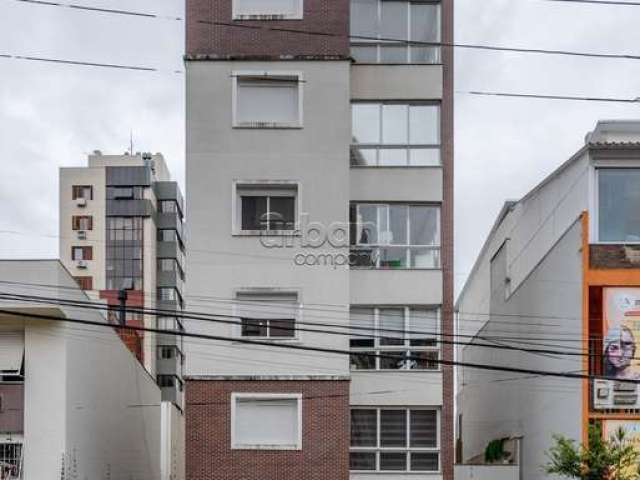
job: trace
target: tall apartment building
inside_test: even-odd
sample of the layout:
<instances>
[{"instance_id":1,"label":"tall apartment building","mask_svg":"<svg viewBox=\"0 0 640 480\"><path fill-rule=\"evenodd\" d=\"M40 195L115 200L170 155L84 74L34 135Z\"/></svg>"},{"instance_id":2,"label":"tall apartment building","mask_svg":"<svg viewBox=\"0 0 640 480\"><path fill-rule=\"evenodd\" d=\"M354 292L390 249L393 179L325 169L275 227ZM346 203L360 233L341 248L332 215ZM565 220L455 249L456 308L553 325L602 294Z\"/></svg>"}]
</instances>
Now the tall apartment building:
<instances>
[{"instance_id":1,"label":"tall apartment building","mask_svg":"<svg viewBox=\"0 0 640 480\"><path fill-rule=\"evenodd\" d=\"M183 288L185 276L185 252L183 228L183 198L177 183L172 180L162 154L106 155L96 152L89 156L87 167L60 168L60 259L82 288L91 294L94 299L102 299L115 308L109 314L114 324L119 322L119 292L124 289L127 293L126 306L163 310L161 315L127 312L126 324L171 330L182 330L181 320L170 312L180 312L184 307ZM163 400L172 402L182 410L183 382L183 350L182 337L124 330L119 333L127 345L161 387Z\"/></svg>"},{"instance_id":2,"label":"tall apartment building","mask_svg":"<svg viewBox=\"0 0 640 480\"><path fill-rule=\"evenodd\" d=\"M498 217L456 305L460 334L477 335L461 352L461 362L504 366L557 373L570 372L609 377L605 380L565 378L486 371L469 368L460 368L459 419L462 457L465 462L481 461L489 441L507 439L521 448L509 448L511 460L520 464L520 478L535 480L548 478L540 467L549 461L544 452L553 445L553 434L561 434L579 441L586 441L589 424L599 424L607 437L621 426L636 443L640 429L640 395L637 386L619 380L640 378L636 348L640 307L640 121L601 121L580 150L520 200L507 202ZM490 348L481 345L502 337L501 343L527 350L547 350L547 354ZM562 352L550 356L548 350Z\"/></svg>"},{"instance_id":3,"label":"tall apartment building","mask_svg":"<svg viewBox=\"0 0 640 480\"><path fill-rule=\"evenodd\" d=\"M452 349L438 341L441 334L452 335L452 182L453 168L452 51L437 44L452 41L453 1L319 0L187 0L187 199L189 223L189 308L227 316L215 321L187 321L187 331L219 335L237 342L186 342L187 477L191 480L220 479L353 479L452 478L453 377L450 366L440 366L439 359L452 360ZM322 353L282 347L309 347L329 350ZM351 357L329 351L352 351Z\"/></svg>"}]
</instances>

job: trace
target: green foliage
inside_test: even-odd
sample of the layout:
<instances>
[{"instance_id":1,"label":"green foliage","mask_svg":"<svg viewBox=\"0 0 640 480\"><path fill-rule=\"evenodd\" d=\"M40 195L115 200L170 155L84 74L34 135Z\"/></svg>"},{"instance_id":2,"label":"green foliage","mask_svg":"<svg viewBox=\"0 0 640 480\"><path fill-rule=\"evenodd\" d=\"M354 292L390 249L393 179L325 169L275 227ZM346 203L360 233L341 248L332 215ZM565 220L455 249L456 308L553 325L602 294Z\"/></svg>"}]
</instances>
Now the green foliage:
<instances>
[{"instance_id":1,"label":"green foliage","mask_svg":"<svg viewBox=\"0 0 640 480\"><path fill-rule=\"evenodd\" d=\"M501 438L503 439L492 440L487 446L485 450L484 457L486 463L491 463L498 462L506 458L507 454L504 449L504 445L508 438Z\"/></svg>"},{"instance_id":2,"label":"green foliage","mask_svg":"<svg viewBox=\"0 0 640 480\"><path fill-rule=\"evenodd\" d=\"M599 427L593 426L589 428L589 441L587 445L582 444L577 445L575 441L562 436L554 436L554 444L546 453L549 461L544 467L546 474L556 474L564 477L585 480L640 480L640 453L625 436L625 431L621 428L608 440L604 439Z\"/></svg>"}]
</instances>

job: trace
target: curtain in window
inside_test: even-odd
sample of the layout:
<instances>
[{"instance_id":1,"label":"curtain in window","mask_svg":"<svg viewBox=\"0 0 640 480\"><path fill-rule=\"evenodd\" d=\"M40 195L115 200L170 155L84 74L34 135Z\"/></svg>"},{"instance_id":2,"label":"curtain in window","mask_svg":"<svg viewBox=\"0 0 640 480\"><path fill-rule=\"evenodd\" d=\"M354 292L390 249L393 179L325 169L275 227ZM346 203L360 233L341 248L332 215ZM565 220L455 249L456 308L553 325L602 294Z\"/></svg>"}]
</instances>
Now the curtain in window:
<instances>
[{"instance_id":1,"label":"curtain in window","mask_svg":"<svg viewBox=\"0 0 640 480\"><path fill-rule=\"evenodd\" d=\"M297 123L299 119L298 90L298 79L282 80L265 77L266 78L237 79L237 89L236 112L237 122L241 124L262 123L281 123L286 124Z\"/></svg>"}]
</instances>

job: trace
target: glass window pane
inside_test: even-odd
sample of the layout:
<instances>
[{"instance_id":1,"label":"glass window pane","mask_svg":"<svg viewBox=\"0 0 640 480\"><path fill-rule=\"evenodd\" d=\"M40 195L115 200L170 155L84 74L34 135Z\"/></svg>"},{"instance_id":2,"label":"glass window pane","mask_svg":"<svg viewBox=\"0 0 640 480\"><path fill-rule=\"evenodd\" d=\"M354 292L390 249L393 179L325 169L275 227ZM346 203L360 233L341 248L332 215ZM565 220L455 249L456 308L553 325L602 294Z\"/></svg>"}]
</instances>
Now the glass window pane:
<instances>
[{"instance_id":1,"label":"glass window pane","mask_svg":"<svg viewBox=\"0 0 640 480\"><path fill-rule=\"evenodd\" d=\"M598 213L599 229L599 240L606 242L640 242L640 169L598 169L599 206Z\"/></svg>"},{"instance_id":2,"label":"glass window pane","mask_svg":"<svg viewBox=\"0 0 640 480\"><path fill-rule=\"evenodd\" d=\"M379 263L381 268L398 269L407 268L407 247L386 247L378 249Z\"/></svg>"},{"instance_id":3,"label":"glass window pane","mask_svg":"<svg viewBox=\"0 0 640 480\"><path fill-rule=\"evenodd\" d=\"M440 108L436 105L412 105L409 110L410 140L410 144L429 145L440 145Z\"/></svg>"},{"instance_id":4,"label":"glass window pane","mask_svg":"<svg viewBox=\"0 0 640 480\"><path fill-rule=\"evenodd\" d=\"M434 350L430 351L411 351L407 360L406 365L408 369L421 370L437 370L439 366L439 352Z\"/></svg>"},{"instance_id":5,"label":"glass window pane","mask_svg":"<svg viewBox=\"0 0 640 480\"><path fill-rule=\"evenodd\" d=\"M440 42L440 5L418 4L411 4L411 40L419 42Z\"/></svg>"},{"instance_id":6,"label":"glass window pane","mask_svg":"<svg viewBox=\"0 0 640 480\"><path fill-rule=\"evenodd\" d=\"M407 63L408 59L408 46L399 46L380 46L380 63L395 64L402 64Z\"/></svg>"},{"instance_id":7,"label":"glass window pane","mask_svg":"<svg viewBox=\"0 0 640 480\"><path fill-rule=\"evenodd\" d=\"M407 224L408 208L404 205L391 205L389 208L389 232L385 235L387 235L386 243L394 245L407 245Z\"/></svg>"},{"instance_id":8,"label":"glass window pane","mask_svg":"<svg viewBox=\"0 0 640 480\"><path fill-rule=\"evenodd\" d=\"M372 36L377 38L378 28L378 4L377 0L351 0L350 29L351 35ZM362 41L360 39L355 40Z\"/></svg>"},{"instance_id":9,"label":"glass window pane","mask_svg":"<svg viewBox=\"0 0 640 480\"><path fill-rule=\"evenodd\" d=\"M299 92L298 79L256 78L239 78L237 86L236 113L237 121L242 124L258 124L291 123L297 122L299 114L298 96Z\"/></svg>"},{"instance_id":10,"label":"glass window pane","mask_svg":"<svg viewBox=\"0 0 640 480\"><path fill-rule=\"evenodd\" d=\"M377 166L377 156L378 150L375 148L371 148L365 149L352 146L350 150L351 154L350 161L351 159L351 166Z\"/></svg>"},{"instance_id":11,"label":"glass window pane","mask_svg":"<svg viewBox=\"0 0 640 480\"><path fill-rule=\"evenodd\" d=\"M370 308L350 308L350 325L352 328L352 333L358 336L351 336L350 345L353 347L374 347L374 331L375 323L374 310Z\"/></svg>"},{"instance_id":12,"label":"glass window pane","mask_svg":"<svg viewBox=\"0 0 640 480\"><path fill-rule=\"evenodd\" d=\"M407 419L406 410L380 410L380 447L406 447L406 423Z\"/></svg>"},{"instance_id":13,"label":"glass window pane","mask_svg":"<svg viewBox=\"0 0 640 480\"><path fill-rule=\"evenodd\" d=\"M422 47L414 45L410 47L410 63L419 64L437 64L441 63L441 49L437 47Z\"/></svg>"},{"instance_id":14,"label":"glass window pane","mask_svg":"<svg viewBox=\"0 0 640 480\"><path fill-rule=\"evenodd\" d=\"M295 337L295 319L270 319L269 322L270 329L269 330L269 337L284 337L286 338Z\"/></svg>"},{"instance_id":15,"label":"glass window pane","mask_svg":"<svg viewBox=\"0 0 640 480\"><path fill-rule=\"evenodd\" d=\"M377 447L377 413L375 409L359 410L361 409L355 409L351 411L351 447Z\"/></svg>"},{"instance_id":16,"label":"glass window pane","mask_svg":"<svg viewBox=\"0 0 640 480\"><path fill-rule=\"evenodd\" d=\"M269 226L271 230L291 230L295 229L295 197L270 197Z\"/></svg>"},{"instance_id":17,"label":"glass window pane","mask_svg":"<svg viewBox=\"0 0 640 480\"><path fill-rule=\"evenodd\" d=\"M380 354L379 361L381 370L390 370L405 369L405 360L406 353L403 351L391 351L383 350L378 353Z\"/></svg>"},{"instance_id":18,"label":"glass window pane","mask_svg":"<svg viewBox=\"0 0 640 480\"><path fill-rule=\"evenodd\" d=\"M401 149L396 148L392 149L380 149L379 153L380 155L380 166L405 166L408 164L407 157L407 149Z\"/></svg>"},{"instance_id":19,"label":"glass window pane","mask_svg":"<svg viewBox=\"0 0 640 480\"><path fill-rule=\"evenodd\" d=\"M380 143L380 104L364 104L354 103L352 106L352 127L353 143L368 144L376 144Z\"/></svg>"},{"instance_id":20,"label":"glass window pane","mask_svg":"<svg viewBox=\"0 0 640 480\"><path fill-rule=\"evenodd\" d=\"M377 63L377 46L351 46L351 55L353 59L357 63Z\"/></svg>"},{"instance_id":21,"label":"glass window pane","mask_svg":"<svg viewBox=\"0 0 640 480\"><path fill-rule=\"evenodd\" d=\"M437 448L437 412L434 410L410 410L410 447L415 448Z\"/></svg>"},{"instance_id":22,"label":"glass window pane","mask_svg":"<svg viewBox=\"0 0 640 480\"><path fill-rule=\"evenodd\" d=\"M407 468L407 452L380 452L380 470L387 471L405 471Z\"/></svg>"},{"instance_id":23,"label":"glass window pane","mask_svg":"<svg viewBox=\"0 0 640 480\"><path fill-rule=\"evenodd\" d=\"M410 345L415 346L422 346L433 345L432 340L436 338L439 332L439 317L437 309L416 309L412 308L409 313L408 325Z\"/></svg>"},{"instance_id":24,"label":"glass window pane","mask_svg":"<svg viewBox=\"0 0 640 480\"><path fill-rule=\"evenodd\" d=\"M382 140L384 144L395 144L406 145L408 142L408 105L396 105L391 104L382 106L382 116L383 138Z\"/></svg>"},{"instance_id":25,"label":"glass window pane","mask_svg":"<svg viewBox=\"0 0 640 480\"><path fill-rule=\"evenodd\" d=\"M254 197L244 196L241 198L242 208L242 230L267 230L268 222L266 218L267 208L267 197Z\"/></svg>"},{"instance_id":26,"label":"glass window pane","mask_svg":"<svg viewBox=\"0 0 640 480\"><path fill-rule=\"evenodd\" d=\"M241 332L242 336L246 336L267 337L267 320L250 319L243 318L241 321Z\"/></svg>"},{"instance_id":27,"label":"glass window pane","mask_svg":"<svg viewBox=\"0 0 640 480\"><path fill-rule=\"evenodd\" d=\"M370 351L372 352L354 353L350 355L350 368L353 370L375 370L376 366L375 364L376 358L373 354L376 352Z\"/></svg>"},{"instance_id":28,"label":"glass window pane","mask_svg":"<svg viewBox=\"0 0 640 480\"><path fill-rule=\"evenodd\" d=\"M414 166L441 166L440 148L429 148L427 149L409 149L409 165Z\"/></svg>"},{"instance_id":29,"label":"glass window pane","mask_svg":"<svg viewBox=\"0 0 640 480\"><path fill-rule=\"evenodd\" d=\"M425 206L418 206L412 205L409 212L410 220L410 245L421 245L436 246L440 245L439 211L439 207Z\"/></svg>"},{"instance_id":30,"label":"glass window pane","mask_svg":"<svg viewBox=\"0 0 640 480\"><path fill-rule=\"evenodd\" d=\"M383 39L402 40L408 40L408 10L409 6L408 2L403 2L383 1L381 4L381 36Z\"/></svg>"},{"instance_id":31,"label":"glass window pane","mask_svg":"<svg viewBox=\"0 0 640 480\"><path fill-rule=\"evenodd\" d=\"M420 269L431 269L440 268L440 250L437 248L426 248L412 247L410 250L410 264L411 268Z\"/></svg>"},{"instance_id":32,"label":"glass window pane","mask_svg":"<svg viewBox=\"0 0 640 480\"><path fill-rule=\"evenodd\" d=\"M411 460L411 471L439 471L439 452L410 452Z\"/></svg>"},{"instance_id":33,"label":"glass window pane","mask_svg":"<svg viewBox=\"0 0 640 480\"><path fill-rule=\"evenodd\" d=\"M378 241L377 229L378 230L378 205L371 205L361 204L358 209L359 216L358 217L358 231L357 235L358 239L358 244L376 244Z\"/></svg>"},{"instance_id":34,"label":"glass window pane","mask_svg":"<svg viewBox=\"0 0 640 480\"><path fill-rule=\"evenodd\" d=\"M402 345L404 342L405 320L403 308L381 308L379 311L379 340L381 345Z\"/></svg>"},{"instance_id":35,"label":"glass window pane","mask_svg":"<svg viewBox=\"0 0 640 480\"><path fill-rule=\"evenodd\" d=\"M355 471L360 470L376 470L376 452L350 452L350 469Z\"/></svg>"}]
</instances>

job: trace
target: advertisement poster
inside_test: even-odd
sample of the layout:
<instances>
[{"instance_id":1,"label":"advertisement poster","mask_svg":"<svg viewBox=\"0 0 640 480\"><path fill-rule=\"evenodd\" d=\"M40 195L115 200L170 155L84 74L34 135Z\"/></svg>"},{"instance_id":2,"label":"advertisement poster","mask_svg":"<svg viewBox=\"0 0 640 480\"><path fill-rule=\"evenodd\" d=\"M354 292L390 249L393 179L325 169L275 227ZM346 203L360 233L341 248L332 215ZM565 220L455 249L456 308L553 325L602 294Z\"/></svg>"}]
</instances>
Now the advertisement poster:
<instances>
[{"instance_id":1,"label":"advertisement poster","mask_svg":"<svg viewBox=\"0 0 640 480\"><path fill-rule=\"evenodd\" d=\"M635 358L640 355L636 355L637 349L637 343L640 339L640 288L604 288L604 301L603 315L604 343L603 347L604 361L604 374L608 377L622 379L640 379L640 361Z\"/></svg>"}]
</instances>

